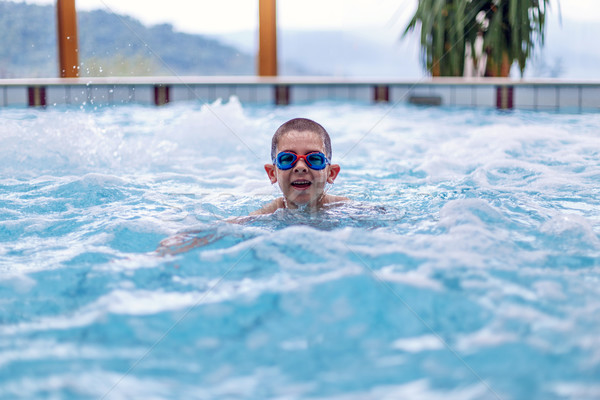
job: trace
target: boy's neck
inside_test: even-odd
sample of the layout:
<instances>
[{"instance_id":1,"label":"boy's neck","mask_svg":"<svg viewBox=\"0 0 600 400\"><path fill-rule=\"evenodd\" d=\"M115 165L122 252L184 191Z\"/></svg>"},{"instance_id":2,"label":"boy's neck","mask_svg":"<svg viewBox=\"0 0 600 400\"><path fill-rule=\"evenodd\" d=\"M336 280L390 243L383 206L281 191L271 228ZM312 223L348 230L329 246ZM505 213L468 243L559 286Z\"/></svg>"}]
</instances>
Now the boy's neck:
<instances>
[{"instance_id":1,"label":"boy's neck","mask_svg":"<svg viewBox=\"0 0 600 400\"><path fill-rule=\"evenodd\" d=\"M311 202L299 205L294 203L283 197L283 203L285 208L292 209L313 210L317 210L321 208L323 204L323 201L326 195L324 192L318 199L313 202Z\"/></svg>"}]
</instances>

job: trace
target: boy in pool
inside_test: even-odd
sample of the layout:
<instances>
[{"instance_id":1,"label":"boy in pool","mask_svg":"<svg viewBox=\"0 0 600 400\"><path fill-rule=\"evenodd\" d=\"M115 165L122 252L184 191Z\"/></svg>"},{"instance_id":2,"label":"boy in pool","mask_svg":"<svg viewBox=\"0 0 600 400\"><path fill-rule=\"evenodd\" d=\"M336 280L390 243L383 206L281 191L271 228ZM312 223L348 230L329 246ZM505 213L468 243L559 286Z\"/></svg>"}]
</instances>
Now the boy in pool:
<instances>
[{"instance_id":1,"label":"boy in pool","mask_svg":"<svg viewBox=\"0 0 600 400\"><path fill-rule=\"evenodd\" d=\"M345 197L326 194L325 189L327 183L332 184L341 170L339 165L330 163L332 153L330 137L324 128L319 124L311 120L303 118L296 118L285 123L279 127L272 138L271 153L273 163L263 166L272 184L278 183L283 195L264 207L250 214L252 216L263 214L270 214L281 208L295 209L300 208L307 208L311 210L319 210L323 205L350 200ZM160 256L169 255L175 255L211 243L220 237L213 233L203 236L197 236L198 232L190 231L181 233L162 241L155 252ZM248 217L227 219L232 223L243 223Z\"/></svg>"},{"instance_id":2,"label":"boy in pool","mask_svg":"<svg viewBox=\"0 0 600 400\"><path fill-rule=\"evenodd\" d=\"M316 210L326 204L350 200L345 197L326 194L326 183L333 184L340 171L340 165L330 163L332 153L330 136L321 125L309 119L303 118L295 118L281 125L276 131L272 139L271 148L272 164L265 164L264 168L272 184L278 183L283 195L259 210L255 211L250 215L269 214L281 208L295 209L300 208L307 208L311 210Z\"/></svg>"}]
</instances>

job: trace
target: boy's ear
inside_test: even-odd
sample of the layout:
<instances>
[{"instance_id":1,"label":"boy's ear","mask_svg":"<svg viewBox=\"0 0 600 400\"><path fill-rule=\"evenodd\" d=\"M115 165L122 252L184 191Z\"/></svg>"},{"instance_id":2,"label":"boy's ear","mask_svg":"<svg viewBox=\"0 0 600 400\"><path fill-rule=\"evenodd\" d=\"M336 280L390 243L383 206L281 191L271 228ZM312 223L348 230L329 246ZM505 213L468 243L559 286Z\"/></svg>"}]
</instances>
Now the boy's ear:
<instances>
[{"instance_id":1,"label":"boy's ear","mask_svg":"<svg viewBox=\"0 0 600 400\"><path fill-rule=\"evenodd\" d=\"M277 179L276 168L274 164L266 164L265 163L264 168L272 184L276 183L277 181Z\"/></svg>"},{"instance_id":2,"label":"boy's ear","mask_svg":"<svg viewBox=\"0 0 600 400\"><path fill-rule=\"evenodd\" d=\"M331 184L333 184L334 181L338 175L340 171L341 167L337 164L331 164L329 167L329 172L327 178L327 182Z\"/></svg>"}]
</instances>

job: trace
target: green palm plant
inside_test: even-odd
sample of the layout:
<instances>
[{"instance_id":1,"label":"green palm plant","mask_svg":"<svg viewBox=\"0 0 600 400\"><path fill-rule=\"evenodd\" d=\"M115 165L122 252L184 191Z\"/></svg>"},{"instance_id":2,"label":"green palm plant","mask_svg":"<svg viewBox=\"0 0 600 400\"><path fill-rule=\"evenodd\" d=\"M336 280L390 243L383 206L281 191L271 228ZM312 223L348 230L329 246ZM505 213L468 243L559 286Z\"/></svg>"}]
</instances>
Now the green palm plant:
<instances>
[{"instance_id":1,"label":"green palm plant","mask_svg":"<svg viewBox=\"0 0 600 400\"><path fill-rule=\"evenodd\" d=\"M421 27L420 37L422 61L426 68L434 76L454 76L461 75L464 67L464 58L465 42L464 38L466 17L465 15L467 0L419 0L417 10L405 30L404 36L411 31L416 29L419 23Z\"/></svg>"},{"instance_id":2,"label":"green palm plant","mask_svg":"<svg viewBox=\"0 0 600 400\"><path fill-rule=\"evenodd\" d=\"M405 30L403 36L416 29L420 24L421 32L421 44L423 63L433 76L459 76L463 74L466 46L473 46L473 55L477 35L483 35L483 47L488 59L487 75L508 76L511 65L516 61L522 74L536 44L543 45L547 10L550 0L419 0L417 10Z\"/></svg>"},{"instance_id":3,"label":"green palm plant","mask_svg":"<svg viewBox=\"0 0 600 400\"><path fill-rule=\"evenodd\" d=\"M484 46L487 50L492 63L490 73L497 75L509 75L507 70L513 62L517 62L522 76L527 62L532 54L537 41L543 47L546 17L549 0L505 0L500 2L490 1L486 13L489 20L489 26L484 38ZM511 62L507 67L506 62Z\"/></svg>"}]
</instances>

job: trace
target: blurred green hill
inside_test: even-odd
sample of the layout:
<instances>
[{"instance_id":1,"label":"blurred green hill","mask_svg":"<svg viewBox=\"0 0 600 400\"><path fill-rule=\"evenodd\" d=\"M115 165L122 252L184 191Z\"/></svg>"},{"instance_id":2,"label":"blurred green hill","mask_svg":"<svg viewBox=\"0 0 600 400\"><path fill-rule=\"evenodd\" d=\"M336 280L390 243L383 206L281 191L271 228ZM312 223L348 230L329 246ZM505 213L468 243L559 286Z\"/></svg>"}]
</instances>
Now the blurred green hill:
<instances>
[{"instance_id":1,"label":"blurred green hill","mask_svg":"<svg viewBox=\"0 0 600 400\"><path fill-rule=\"evenodd\" d=\"M168 24L147 27L131 17L115 15L101 10L78 12L78 28L81 76L139 76L162 75L251 75L255 73L255 57L208 37L177 32ZM55 7L5 1L0 2L0 78L41 77L58 77Z\"/></svg>"}]
</instances>

